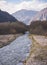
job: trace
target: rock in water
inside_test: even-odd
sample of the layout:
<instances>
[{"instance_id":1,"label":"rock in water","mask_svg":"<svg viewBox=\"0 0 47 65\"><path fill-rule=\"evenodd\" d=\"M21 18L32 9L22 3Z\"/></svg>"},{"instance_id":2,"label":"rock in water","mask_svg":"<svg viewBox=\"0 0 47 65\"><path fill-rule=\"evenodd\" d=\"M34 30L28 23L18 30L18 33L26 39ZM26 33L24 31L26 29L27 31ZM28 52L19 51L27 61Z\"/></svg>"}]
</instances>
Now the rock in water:
<instances>
[{"instance_id":1,"label":"rock in water","mask_svg":"<svg viewBox=\"0 0 47 65\"><path fill-rule=\"evenodd\" d=\"M32 39L32 43L31 50L30 54L27 60L26 61L25 65L47 65L47 37L45 36L43 36L33 35L32 38L31 37L30 35L31 40Z\"/></svg>"}]
</instances>

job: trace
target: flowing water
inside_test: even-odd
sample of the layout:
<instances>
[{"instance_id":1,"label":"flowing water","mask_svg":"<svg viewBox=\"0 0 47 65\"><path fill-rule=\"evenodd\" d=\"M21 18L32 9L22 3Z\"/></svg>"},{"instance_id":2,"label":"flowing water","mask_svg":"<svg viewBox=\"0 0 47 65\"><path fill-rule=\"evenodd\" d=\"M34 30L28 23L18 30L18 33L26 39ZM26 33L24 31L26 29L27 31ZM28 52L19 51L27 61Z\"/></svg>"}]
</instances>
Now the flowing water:
<instances>
[{"instance_id":1,"label":"flowing water","mask_svg":"<svg viewBox=\"0 0 47 65\"><path fill-rule=\"evenodd\" d=\"M0 65L23 65L23 63L22 62L28 57L31 43L31 41L28 37L28 34L24 34L26 35L23 35L19 37L10 44L2 48L0 48Z\"/></svg>"}]
</instances>

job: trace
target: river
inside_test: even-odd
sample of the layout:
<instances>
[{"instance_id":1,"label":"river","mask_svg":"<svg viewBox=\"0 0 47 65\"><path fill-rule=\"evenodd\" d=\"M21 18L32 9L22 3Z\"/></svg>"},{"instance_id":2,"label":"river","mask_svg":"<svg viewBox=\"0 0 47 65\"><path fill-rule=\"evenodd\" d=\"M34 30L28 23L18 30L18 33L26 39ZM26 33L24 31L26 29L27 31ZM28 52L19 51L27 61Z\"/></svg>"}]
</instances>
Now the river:
<instances>
[{"instance_id":1,"label":"river","mask_svg":"<svg viewBox=\"0 0 47 65\"><path fill-rule=\"evenodd\" d=\"M23 65L22 61L23 62L29 55L29 53L31 42L31 41L28 37L29 34L25 34L19 37L11 43L8 45L2 48L0 48L0 65Z\"/></svg>"}]
</instances>

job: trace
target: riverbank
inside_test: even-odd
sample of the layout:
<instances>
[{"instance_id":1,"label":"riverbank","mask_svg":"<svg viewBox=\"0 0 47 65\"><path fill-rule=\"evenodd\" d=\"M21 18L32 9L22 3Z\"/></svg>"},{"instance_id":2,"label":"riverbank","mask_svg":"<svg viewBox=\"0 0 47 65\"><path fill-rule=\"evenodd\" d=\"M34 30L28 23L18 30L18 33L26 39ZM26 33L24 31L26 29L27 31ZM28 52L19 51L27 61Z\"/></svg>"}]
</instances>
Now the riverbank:
<instances>
[{"instance_id":1,"label":"riverbank","mask_svg":"<svg viewBox=\"0 0 47 65\"><path fill-rule=\"evenodd\" d=\"M9 44L13 41L18 37L24 35L22 33L20 34L12 34L4 35L0 35L0 48L1 48L8 45Z\"/></svg>"},{"instance_id":2,"label":"riverbank","mask_svg":"<svg viewBox=\"0 0 47 65\"><path fill-rule=\"evenodd\" d=\"M32 43L29 56L26 61L27 62L23 64L26 65L47 65L47 36L35 35L30 35L29 37L32 41Z\"/></svg>"}]
</instances>

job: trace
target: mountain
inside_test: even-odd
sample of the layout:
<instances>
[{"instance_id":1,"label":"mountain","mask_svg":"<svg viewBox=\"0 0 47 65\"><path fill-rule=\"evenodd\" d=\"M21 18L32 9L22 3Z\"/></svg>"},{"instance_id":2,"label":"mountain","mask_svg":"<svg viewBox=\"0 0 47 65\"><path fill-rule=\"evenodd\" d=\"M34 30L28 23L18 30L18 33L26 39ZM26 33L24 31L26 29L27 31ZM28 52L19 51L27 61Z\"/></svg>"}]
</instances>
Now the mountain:
<instances>
[{"instance_id":1,"label":"mountain","mask_svg":"<svg viewBox=\"0 0 47 65\"><path fill-rule=\"evenodd\" d=\"M35 34L43 35L47 35L47 8L42 9L37 15L34 15L36 16L32 18L34 19L31 19L30 26L29 25L30 31L30 33Z\"/></svg>"},{"instance_id":2,"label":"mountain","mask_svg":"<svg viewBox=\"0 0 47 65\"><path fill-rule=\"evenodd\" d=\"M18 20L16 19L11 15L7 12L0 10L0 22L6 22L10 21L11 23L13 21L14 22Z\"/></svg>"},{"instance_id":3,"label":"mountain","mask_svg":"<svg viewBox=\"0 0 47 65\"><path fill-rule=\"evenodd\" d=\"M47 20L47 8L42 9L39 13L36 14L38 15L34 15L36 16L32 18L31 21L39 20L44 21L42 20Z\"/></svg>"},{"instance_id":4,"label":"mountain","mask_svg":"<svg viewBox=\"0 0 47 65\"><path fill-rule=\"evenodd\" d=\"M21 21L26 24L29 24L30 19L36 14L39 12L37 11L35 11L23 9L21 10L20 10L12 14L12 15L20 21Z\"/></svg>"},{"instance_id":5,"label":"mountain","mask_svg":"<svg viewBox=\"0 0 47 65\"><path fill-rule=\"evenodd\" d=\"M21 33L25 33L25 30L26 32L28 27L24 24L25 23L20 22L16 19L14 18L16 17L14 17L7 12L3 11L0 10L0 34L12 34Z\"/></svg>"}]
</instances>

